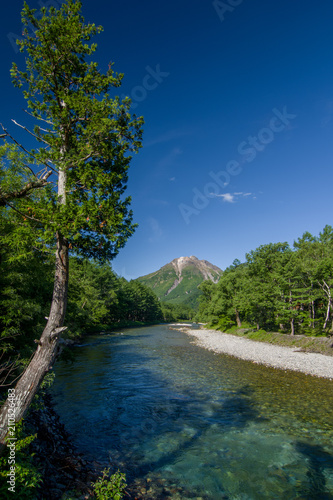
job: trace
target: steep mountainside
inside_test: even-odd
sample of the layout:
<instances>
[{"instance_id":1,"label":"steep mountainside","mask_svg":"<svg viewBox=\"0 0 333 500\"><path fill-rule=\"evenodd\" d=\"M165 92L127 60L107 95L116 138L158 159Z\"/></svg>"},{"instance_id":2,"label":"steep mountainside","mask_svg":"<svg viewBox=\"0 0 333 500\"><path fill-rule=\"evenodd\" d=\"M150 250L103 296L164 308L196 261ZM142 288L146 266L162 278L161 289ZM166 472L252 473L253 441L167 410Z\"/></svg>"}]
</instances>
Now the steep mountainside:
<instances>
[{"instance_id":1,"label":"steep mountainside","mask_svg":"<svg viewBox=\"0 0 333 500\"><path fill-rule=\"evenodd\" d=\"M205 280L210 280L216 283L222 273L222 270L205 260L200 260L194 256L189 257L180 257L167 264L157 271L148 275L138 278L138 281L150 287L161 300L170 303L178 304L181 303L190 305L195 308L197 300L201 293L197 286Z\"/></svg>"}]
</instances>

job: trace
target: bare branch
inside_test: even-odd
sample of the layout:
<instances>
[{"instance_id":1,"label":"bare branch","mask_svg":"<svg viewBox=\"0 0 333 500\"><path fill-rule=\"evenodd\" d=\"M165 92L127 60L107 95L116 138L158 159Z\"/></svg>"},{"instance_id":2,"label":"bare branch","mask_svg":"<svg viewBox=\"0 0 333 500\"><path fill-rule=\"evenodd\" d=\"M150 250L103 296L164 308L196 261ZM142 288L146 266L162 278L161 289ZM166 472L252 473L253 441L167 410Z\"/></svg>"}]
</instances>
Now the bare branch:
<instances>
[{"instance_id":1,"label":"bare branch","mask_svg":"<svg viewBox=\"0 0 333 500\"><path fill-rule=\"evenodd\" d=\"M39 116L37 116L37 119L43 121L48 124L53 126L53 123ZM36 116L35 116L31 113L24 109L21 109L30 116L34 118L36 118Z\"/></svg>"},{"instance_id":2,"label":"bare branch","mask_svg":"<svg viewBox=\"0 0 333 500\"><path fill-rule=\"evenodd\" d=\"M44 167L50 169L54 172L57 173L59 172L49 164L52 163L51 160L48 160L49 163L42 162L38 161L34 155L30 152L24 148L24 146L17 141L5 128L0 122L1 129L2 128L5 133L4 137L5 136L9 137L17 146L35 161L38 163L43 163Z\"/></svg>"},{"instance_id":3,"label":"bare branch","mask_svg":"<svg viewBox=\"0 0 333 500\"><path fill-rule=\"evenodd\" d=\"M8 193L0 193L0 206L8 205L11 200L23 198L30 194L33 190L42 188L49 184L47 180L53 172L50 170L45 172L45 173L42 177L38 178L34 181L28 182L22 189Z\"/></svg>"},{"instance_id":4,"label":"bare branch","mask_svg":"<svg viewBox=\"0 0 333 500\"><path fill-rule=\"evenodd\" d=\"M31 157L35 159L34 155L32 155L32 153L25 149L24 146L17 141L16 140L5 128L2 124L0 124L2 128L8 137L10 137L15 144L27 154Z\"/></svg>"},{"instance_id":5,"label":"bare branch","mask_svg":"<svg viewBox=\"0 0 333 500\"><path fill-rule=\"evenodd\" d=\"M32 132L24 126L17 123L13 118L12 121L13 123L27 132L39 141L43 142L44 143L48 146L51 147L49 143L37 135Z\"/></svg>"}]
</instances>

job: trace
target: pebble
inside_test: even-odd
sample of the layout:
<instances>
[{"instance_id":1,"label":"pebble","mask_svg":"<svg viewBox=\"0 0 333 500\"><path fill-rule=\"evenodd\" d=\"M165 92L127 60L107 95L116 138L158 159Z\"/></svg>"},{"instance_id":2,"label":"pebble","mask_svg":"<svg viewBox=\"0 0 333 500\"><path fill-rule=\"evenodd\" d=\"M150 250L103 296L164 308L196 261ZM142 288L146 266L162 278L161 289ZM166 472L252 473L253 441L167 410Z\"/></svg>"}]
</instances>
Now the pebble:
<instances>
[{"instance_id":1,"label":"pebble","mask_svg":"<svg viewBox=\"0 0 333 500\"><path fill-rule=\"evenodd\" d=\"M208 330L202 329L198 330L184 329L185 333L196 338L196 344L200 346L218 353L227 354L241 359L246 360L280 369L296 371L315 376L326 378L333 380L333 356L326 356L322 354L301 352L289 347L279 346L239 337L214 330Z\"/></svg>"}]
</instances>

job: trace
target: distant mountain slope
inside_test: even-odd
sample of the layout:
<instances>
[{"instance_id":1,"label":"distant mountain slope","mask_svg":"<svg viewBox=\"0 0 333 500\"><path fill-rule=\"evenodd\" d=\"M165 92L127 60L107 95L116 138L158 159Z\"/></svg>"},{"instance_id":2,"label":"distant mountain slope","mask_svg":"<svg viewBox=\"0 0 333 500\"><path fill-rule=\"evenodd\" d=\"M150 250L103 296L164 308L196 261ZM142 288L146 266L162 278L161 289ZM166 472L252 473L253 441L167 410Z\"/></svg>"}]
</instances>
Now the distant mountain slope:
<instances>
[{"instance_id":1,"label":"distant mountain slope","mask_svg":"<svg viewBox=\"0 0 333 500\"><path fill-rule=\"evenodd\" d=\"M148 275L138 278L137 280L152 289L161 300L170 303L177 304L181 303L190 305L195 308L197 300L201 293L197 286L205 280L210 280L216 283L222 274L222 270L205 260L200 260L194 256L177 258L167 264L157 271Z\"/></svg>"}]
</instances>

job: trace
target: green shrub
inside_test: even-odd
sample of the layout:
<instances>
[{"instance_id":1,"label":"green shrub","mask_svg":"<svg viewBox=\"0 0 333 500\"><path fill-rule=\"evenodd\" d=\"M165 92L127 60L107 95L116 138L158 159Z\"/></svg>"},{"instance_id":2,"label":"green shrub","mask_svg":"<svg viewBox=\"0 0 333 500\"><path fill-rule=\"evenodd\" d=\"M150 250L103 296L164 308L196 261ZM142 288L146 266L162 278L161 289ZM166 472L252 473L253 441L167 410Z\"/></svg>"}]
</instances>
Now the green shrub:
<instances>
[{"instance_id":1,"label":"green shrub","mask_svg":"<svg viewBox=\"0 0 333 500\"><path fill-rule=\"evenodd\" d=\"M22 421L15 426L15 437L18 439L15 442L15 464L11 465L15 467L15 492L8 489L11 485L7 482L9 478L8 474L10 470L12 458L9 457L9 448L0 459L0 498L5 499L11 499L15 498L33 500L36 498L36 491L42 479L41 475L33 464L33 455L29 454L27 447L28 448L31 442L35 439L36 435L26 435Z\"/></svg>"},{"instance_id":2,"label":"green shrub","mask_svg":"<svg viewBox=\"0 0 333 500\"><path fill-rule=\"evenodd\" d=\"M221 316L218 322L217 329L220 330L225 331L229 329L234 326L234 322L227 317L225 316Z\"/></svg>"},{"instance_id":3,"label":"green shrub","mask_svg":"<svg viewBox=\"0 0 333 500\"><path fill-rule=\"evenodd\" d=\"M260 334L266 334L267 333L266 330L262 329L259 329L257 332L258 336L260 336Z\"/></svg>"},{"instance_id":4,"label":"green shrub","mask_svg":"<svg viewBox=\"0 0 333 500\"><path fill-rule=\"evenodd\" d=\"M105 469L103 472L103 476L99 479L93 484L95 496L96 496L97 500L120 500L123 498L123 494L127 485L125 479L125 475L119 472L119 470L114 474L110 476L109 473L109 469Z\"/></svg>"}]
</instances>

